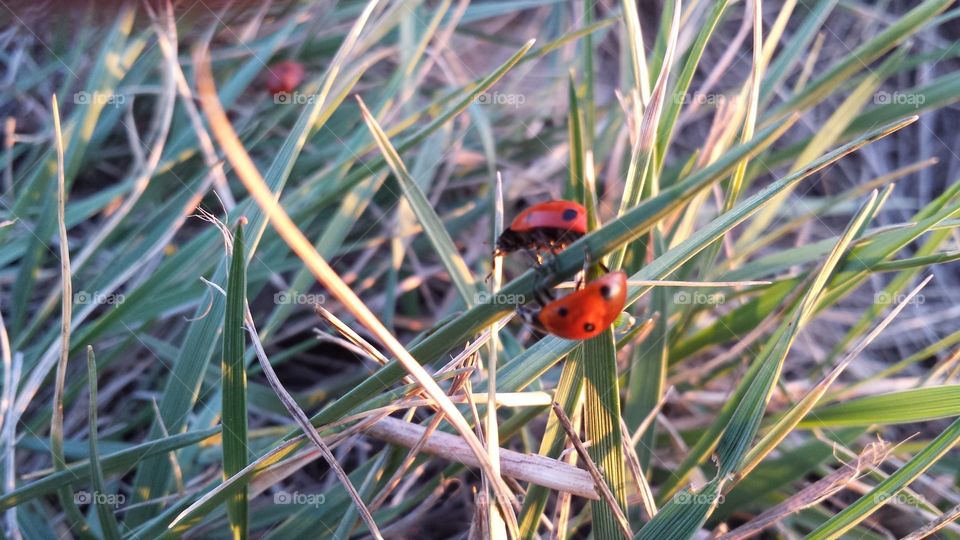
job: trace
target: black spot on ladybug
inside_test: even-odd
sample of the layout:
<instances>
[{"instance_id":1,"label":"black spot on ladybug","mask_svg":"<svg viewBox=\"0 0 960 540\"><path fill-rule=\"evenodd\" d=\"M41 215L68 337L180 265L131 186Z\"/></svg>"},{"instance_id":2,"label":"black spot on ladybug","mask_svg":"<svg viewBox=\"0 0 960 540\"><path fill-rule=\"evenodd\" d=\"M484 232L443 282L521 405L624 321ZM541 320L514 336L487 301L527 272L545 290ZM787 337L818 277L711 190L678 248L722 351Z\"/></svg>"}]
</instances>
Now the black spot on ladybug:
<instances>
[{"instance_id":1,"label":"black spot on ladybug","mask_svg":"<svg viewBox=\"0 0 960 540\"><path fill-rule=\"evenodd\" d=\"M612 289L607 285L603 285L600 289L600 293L604 299L610 299L612 295Z\"/></svg>"},{"instance_id":2,"label":"black spot on ladybug","mask_svg":"<svg viewBox=\"0 0 960 540\"><path fill-rule=\"evenodd\" d=\"M557 311L557 315L561 317L566 317L568 314L568 309L565 307L559 307Z\"/></svg>"},{"instance_id":3,"label":"black spot on ladybug","mask_svg":"<svg viewBox=\"0 0 960 540\"><path fill-rule=\"evenodd\" d=\"M569 221L575 219L577 215L577 210L573 209L565 209L562 215L562 219L566 221Z\"/></svg>"},{"instance_id":4,"label":"black spot on ladybug","mask_svg":"<svg viewBox=\"0 0 960 540\"><path fill-rule=\"evenodd\" d=\"M589 332L591 332L595 330L595 326L591 323L587 322L589 323L585 323L583 327L584 331Z\"/></svg>"}]
</instances>

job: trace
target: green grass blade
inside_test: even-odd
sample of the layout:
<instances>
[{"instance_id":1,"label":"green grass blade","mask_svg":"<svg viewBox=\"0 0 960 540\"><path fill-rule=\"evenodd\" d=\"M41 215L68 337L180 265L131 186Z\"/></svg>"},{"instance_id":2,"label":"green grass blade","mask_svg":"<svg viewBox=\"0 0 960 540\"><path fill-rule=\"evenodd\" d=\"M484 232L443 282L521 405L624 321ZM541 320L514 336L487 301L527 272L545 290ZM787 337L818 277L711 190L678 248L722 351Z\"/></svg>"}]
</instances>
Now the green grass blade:
<instances>
[{"instance_id":1,"label":"green grass blade","mask_svg":"<svg viewBox=\"0 0 960 540\"><path fill-rule=\"evenodd\" d=\"M118 452L100 456L100 467L105 474L124 473L146 458L153 456L164 456L170 452L209 441L220 433L220 427L178 434L159 439L151 440ZM21 486L14 490L0 496L0 510L5 510L25 503L33 499L49 495L57 491L60 487L89 481L91 468L89 460L82 460L67 466L63 471L55 472Z\"/></svg>"},{"instance_id":2,"label":"green grass blade","mask_svg":"<svg viewBox=\"0 0 960 540\"><path fill-rule=\"evenodd\" d=\"M583 367L583 349L578 346L567 356L553 398L569 416L580 406L584 384ZM539 485L530 485L523 500L520 518L521 538L527 540L535 538L541 517L547 504L550 490ZM566 436L555 415L550 415L539 447L539 454L557 459L565 446ZM527 351L534 351L536 345ZM526 381L532 377L524 377ZM525 361L521 366L528 365ZM538 345L548 340L542 340Z\"/></svg>"},{"instance_id":3,"label":"green grass blade","mask_svg":"<svg viewBox=\"0 0 960 540\"><path fill-rule=\"evenodd\" d=\"M246 274L243 238L243 219L235 228L230 269L228 274L226 307L224 316L223 353L221 365L222 380L223 474L225 480L242 470L249 462L247 406L247 386L244 356L244 305L246 297ZM248 512L247 491L245 487L236 492L227 502L231 533L235 540L247 539L248 533Z\"/></svg>"},{"instance_id":4,"label":"green grass blade","mask_svg":"<svg viewBox=\"0 0 960 540\"><path fill-rule=\"evenodd\" d=\"M911 389L876 395L865 396L841 403L816 409L800 422L798 427L806 428L851 426L890 425L923 422L960 415L960 385L945 385Z\"/></svg>"},{"instance_id":5,"label":"green grass blade","mask_svg":"<svg viewBox=\"0 0 960 540\"><path fill-rule=\"evenodd\" d=\"M665 107L657 134L657 153L660 169L664 165L667 150L674 135L674 130L682 105L688 101L690 85L697 70L704 51L709 40L721 19L730 0L720 0L715 2L705 22L701 27L696 39L686 55L683 68L680 73L671 94L671 98L665 103Z\"/></svg>"},{"instance_id":6,"label":"green grass blade","mask_svg":"<svg viewBox=\"0 0 960 540\"><path fill-rule=\"evenodd\" d=\"M92 479L92 484L94 497L93 504L95 505L103 536L106 540L119 540L121 536L118 525L109 501L100 461L98 446L97 423L97 368L93 348L88 346L87 362L88 366L89 398L89 429L90 475Z\"/></svg>"},{"instance_id":7,"label":"green grass blade","mask_svg":"<svg viewBox=\"0 0 960 540\"><path fill-rule=\"evenodd\" d=\"M619 382L617 367L617 354L612 327L608 327L595 337L583 342L584 408L584 431L591 444L588 449L590 458L599 469L620 511L625 514L627 510L626 463L624 455ZM591 502L592 530L595 537L602 540L620 538L623 533L623 527L611 502L602 499ZM587 213L588 230L595 230L599 223L592 151L585 153L584 203ZM588 279L597 279L606 272L600 264L586 270Z\"/></svg>"}]
</instances>

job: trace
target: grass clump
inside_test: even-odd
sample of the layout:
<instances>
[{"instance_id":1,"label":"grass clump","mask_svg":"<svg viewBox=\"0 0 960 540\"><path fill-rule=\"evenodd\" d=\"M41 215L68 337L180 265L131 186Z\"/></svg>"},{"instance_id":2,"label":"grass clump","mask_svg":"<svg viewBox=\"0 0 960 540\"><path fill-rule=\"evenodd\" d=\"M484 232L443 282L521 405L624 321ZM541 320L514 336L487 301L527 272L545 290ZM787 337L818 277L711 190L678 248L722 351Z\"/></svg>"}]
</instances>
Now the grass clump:
<instances>
[{"instance_id":1,"label":"grass clump","mask_svg":"<svg viewBox=\"0 0 960 540\"><path fill-rule=\"evenodd\" d=\"M956 300L960 183L956 182L957 8L950 0L884 3L713 1L704 3L396 2L371 0L318 6L308 2L236 3L202 13L164 2L96 10L80 5L51 16L13 5L14 22L0 36L5 126L0 231L0 403L4 529L11 538L581 537L675 539L706 537L959 538L954 447L960 438ZM586 266L589 278L609 269L626 271L630 284L624 317L590 341L571 341L533 330L515 315L545 287L567 287ZM588 233L537 269L521 254L491 261L494 238L521 208L552 197L576 200L589 210ZM297 61L307 75L295 90L271 95L265 89L270 67ZM51 29L67 15L77 21L70 36Z\"/></svg>"}]
</instances>

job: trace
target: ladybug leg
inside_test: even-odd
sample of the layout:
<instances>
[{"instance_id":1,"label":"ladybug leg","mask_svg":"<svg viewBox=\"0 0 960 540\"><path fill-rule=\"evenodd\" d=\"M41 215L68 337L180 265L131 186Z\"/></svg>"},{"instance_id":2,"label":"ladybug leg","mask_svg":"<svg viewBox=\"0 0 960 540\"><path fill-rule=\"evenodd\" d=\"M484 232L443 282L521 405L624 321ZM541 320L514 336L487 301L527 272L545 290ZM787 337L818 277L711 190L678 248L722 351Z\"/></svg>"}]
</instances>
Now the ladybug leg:
<instances>
[{"instance_id":1,"label":"ladybug leg","mask_svg":"<svg viewBox=\"0 0 960 540\"><path fill-rule=\"evenodd\" d=\"M554 274L558 273L559 269L559 265L557 259L558 253L562 250L552 246L550 249L551 256L547 257L545 266L547 267L550 273Z\"/></svg>"},{"instance_id":2,"label":"ladybug leg","mask_svg":"<svg viewBox=\"0 0 960 540\"><path fill-rule=\"evenodd\" d=\"M543 261L541 256L535 249L525 248L522 251L528 255L532 260L535 268L539 267Z\"/></svg>"},{"instance_id":3,"label":"ladybug leg","mask_svg":"<svg viewBox=\"0 0 960 540\"><path fill-rule=\"evenodd\" d=\"M584 254L584 258L583 271L586 272L592 264L592 257L588 249L585 246L583 250Z\"/></svg>"},{"instance_id":4,"label":"ladybug leg","mask_svg":"<svg viewBox=\"0 0 960 540\"><path fill-rule=\"evenodd\" d=\"M536 287L533 292L537 303L543 306L549 303L555 299L552 293L549 289L540 287Z\"/></svg>"},{"instance_id":5,"label":"ladybug leg","mask_svg":"<svg viewBox=\"0 0 960 540\"><path fill-rule=\"evenodd\" d=\"M518 309L518 314L527 325L543 333L548 333L547 331L540 322L538 315L539 315L539 309L535 309L528 306L520 306Z\"/></svg>"},{"instance_id":6,"label":"ladybug leg","mask_svg":"<svg viewBox=\"0 0 960 540\"><path fill-rule=\"evenodd\" d=\"M535 274L533 292L534 298L541 306L545 305L554 299L553 295L550 289L544 285L544 282L550 274L548 270L543 266L538 266L534 267Z\"/></svg>"}]
</instances>

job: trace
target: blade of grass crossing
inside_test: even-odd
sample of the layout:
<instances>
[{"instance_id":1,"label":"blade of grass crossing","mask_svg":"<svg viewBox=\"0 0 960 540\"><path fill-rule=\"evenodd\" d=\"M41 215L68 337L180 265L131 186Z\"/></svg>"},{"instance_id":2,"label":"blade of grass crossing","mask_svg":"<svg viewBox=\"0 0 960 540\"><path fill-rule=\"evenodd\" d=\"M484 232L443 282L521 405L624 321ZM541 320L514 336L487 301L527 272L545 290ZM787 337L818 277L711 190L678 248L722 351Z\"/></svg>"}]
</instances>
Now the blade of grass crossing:
<instances>
[{"instance_id":1,"label":"blade of grass crossing","mask_svg":"<svg viewBox=\"0 0 960 540\"><path fill-rule=\"evenodd\" d=\"M630 55L630 59L635 88L640 97L643 104L648 103L650 96L650 79L647 69L642 30L635 0L622 0L623 22L627 35L628 51Z\"/></svg>"},{"instance_id":2,"label":"blade of grass crossing","mask_svg":"<svg viewBox=\"0 0 960 540\"><path fill-rule=\"evenodd\" d=\"M739 472L741 478L747 475L781 442L792 432L822 397L830 386L859 354L885 329L910 301L926 284L933 276L929 276L926 280L913 290L907 298L902 302L875 327L827 376L810 391L793 407L779 419L753 447L745 458L745 464Z\"/></svg>"},{"instance_id":3,"label":"blade of grass crossing","mask_svg":"<svg viewBox=\"0 0 960 540\"><path fill-rule=\"evenodd\" d=\"M102 534L106 540L118 540L122 537L115 517L107 496L106 486L101 465L98 447L97 422L97 371L94 353L92 346L88 346L87 357L89 392L89 435L90 475L92 479L94 502Z\"/></svg>"},{"instance_id":4,"label":"blade of grass crossing","mask_svg":"<svg viewBox=\"0 0 960 540\"><path fill-rule=\"evenodd\" d=\"M691 449L686 457L667 480L661 488L661 499L671 495L688 476L693 467L702 461L716 445L721 435L722 426L727 425L727 420L734 414L734 406L742 401L749 384L763 363L759 362L754 362L731 397L721 410L717 418ZM888 129L893 126L879 130L875 135L866 138L859 143L850 143L819 159L822 164L807 170L807 174L811 174L813 169L820 170L827 163L822 160L828 156L834 156L826 161L832 162L868 140L880 137L882 133L889 133ZM753 201L764 192L776 193L780 190L772 189L794 175L789 176L743 202ZM766 348L770 349L783 332L783 327L771 338ZM908 125L914 120L910 120L900 126ZM703 232L702 231L687 241L688 242ZM762 357L767 353L760 353Z\"/></svg>"},{"instance_id":5,"label":"blade of grass crossing","mask_svg":"<svg viewBox=\"0 0 960 540\"><path fill-rule=\"evenodd\" d=\"M703 187L731 170L742 156L758 152L777 139L789 125L759 131L756 140L736 148L706 168L694 173L684 181L666 190L572 245L556 257L556 281L568 278L582 267L585 247L595 260L647 231L656 221L697 193ZM454 343L494 320L502 312L516 307L485 302L455 318L412 348L410 352L423 363L433 362ZM344 415L403 376L404 372L398 363L392 362L378 371L377 376L369 378L316 415L311 419L315 425L321 425ZM769 194L816 171L866 143L906 124L900 123L881 128L830 154L800 175L784 179L763 192ZM536 279L535 272L531 270L506 285L501 292L505 294L522 294L530 298ZM748 213L760 205L760 200L752 198L743 205L749 208ZM660 274L652 273L642 279L654 279ZM735 221L743 214L738 212L733 216L727 216ZM687 247L699 241L699 236L688 242Z\"/></svg>"},{"instance_id":6,"label":"blade of grass crossing","mask_svg":"<svg viewBox=\"0 0 960 540\"><path fill-rule=\"evenodd\" d=\"M773 121L790 111L802 111L812 106L835 91L836 87L851 76L864 69L874 61L925 26L936 16L952 4L954 0L925 0L869 41L860 46L835 64L820 77L806 86L802 92L772 112L763 120L763 124Z\"/></svg>"},{"instance_id":7,"label":"blade of grass crossing","mask_svg":"<svg viewBox=\"0 0 960 540\"><path fill-rule=\"evenodd\" d=\"M411 134L396 145L396 149L398 153L406 152L422 142L427 136L477 102L477 98L495 84L523 58L525 57L536 41L531 39L492 73L474 85L469 87L469 92L451 107L428 124ZM379 156L361 167L357 167L346 176L343 181L332 185L328 183L321 184L322 190L320 194L311 194L308 200L323 199L334 200L348 190L352 189L354 185L387 166L386 158ZM355 158L350 157L350 162Z\"/></svg>"},{"instance_id":8,"label":"blade of grass crossing","mask_svg":"<svg viewBox=\"0 0 960 540\"><path fill-rule=\"evenodd\" d=\"M770 356L763 360L764 366L735 410L729 424L717 446L719 473L722 477L733 472L739 467L753 440L789 349L799 330L803 328L813 315L816 306L835 268L874 207L878 195L875 190L851 222L815 277L810 283L793 319L780 329L780 337L770 349Z\"/></svg>"},{"instance_id":9,"label":"blade of grass crossing","mask_svg":"<svg viewBox=\"0 0 960 540\"><path fill-rule=\"evenodd\" d=\"M745 200L732 212L723 215L683 243L650 264L634 277L643 280L662 279L710 242L741 222L784 186L798 181L802 178L813 173L868 142L907 125L908 121L881 128L825 156L802 173L786 177ZM410 350L423 363L431 361L450 346L464 330L458 326L478 324L468 319L469 315L461 315L439 331L430 335ZM503 381L507 389L513 391L522 388L557 359L545 359L546 367L532 367L530 363L541 362L539 358L530 358L530 362L524 361L505 366ZM366 382L312 419L317 426L336 419L363 403L362 395L371 395L371 384ZM678 191L666 191L660 195L669 200L678 199L678 193L687 193L692 185L697 185L720 177L723 171L729 171L740 158L734 154L688 179L689 185L674 186ZM600 230L613 232L614 236L636 234L638 229L645 229L635 221L639 215L649 216L652 208L659 208L659 203L650 201ZM559 272L566 278L582 266L582 248L572 247L558 256ZM561 355L570 350L567 346L568 342L559 339L545 338L547 350L557 350ZM596 259L611 248L593 244L588 241L582 244ZM520 284L513 282L514 289L505 288L508 292L517 293L532 285L532 275L520 279ZM651 287L635 287L631 292L631 302ZM202 515L209 502L191 509L189 516ZM387 367L374 380L379 386L389 376ZM520 375L512 373L518 367L523 371L522 380L515 380ZM292 451L296 446L285 446L283 451ZM474 309L479 313L480 308L490 306L483 304ZM332 413L342 406L343 412ZM616 245L622 240L609 240ZM747 147L738 151L748 152ZM178 530L185 524L181 521ZM522 283L528 278L530 283ZM184 516L183 520L193 519Z\"/></svg>"},{"instance_id":10,"label":"blade of grass crossing","mask_svg":"<svg viewBox=\"0 0 960 540\"><path fill-rule=\"evenodd\" d=\"M774 95L773 91L783 80L800 60L803 53L808 52L808 48L816 36L818 31L823 27L823 22L835 6L839 0L822 0L810 7L806 18L789 39L781 48L776 60L771 63L761 86L761 105L765 106Z\"/></svg>"},{"instance_id":11,"label":"blade of grass crossing","mask_svg":"<svg viewBox=\"0 0 960 540\"><path fill-rule=\"evenodd\" d=\"M246 396L246 372L244 358L244 305L246 294L246 269L243 245L243 218L235 228L230 268L228 275L226 307L224 312L223 353L221 365L222 386L223 464L224 481L242 470L249 462L247 405ZM248 510L247 491L245 487L236 492L227 502L232 537L236 540L246 539L248 535Z\"/></svg>"}]
</instances>

